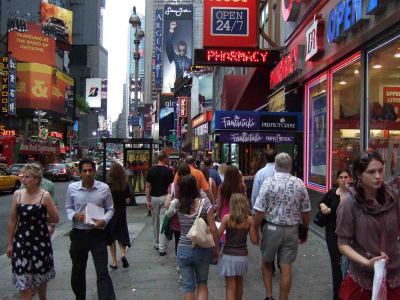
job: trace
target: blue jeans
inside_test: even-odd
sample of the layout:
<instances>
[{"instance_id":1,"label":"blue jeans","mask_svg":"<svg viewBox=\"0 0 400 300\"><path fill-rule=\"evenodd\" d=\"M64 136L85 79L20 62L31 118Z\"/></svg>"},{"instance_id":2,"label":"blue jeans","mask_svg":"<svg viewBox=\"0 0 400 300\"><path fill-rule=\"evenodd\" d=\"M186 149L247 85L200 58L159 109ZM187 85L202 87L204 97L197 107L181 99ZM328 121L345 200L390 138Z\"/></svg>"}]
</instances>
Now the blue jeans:
<instances>
[{"instance_id":1,"label":"blue jeans","mask_svg":"<svg viewBox=\"0 0 400 300\"><path fill-rule=\"evenodd\" d=\"M208 278L209 269L209 265L211 257L211 248L203 248L197 247L193 248L190 246L182 246L178 245L177 252L177 264L180 270L183 280L182 289L185 293L196 292L196 285L201 284L207 284Z\"/></svg>"}]
</instances>

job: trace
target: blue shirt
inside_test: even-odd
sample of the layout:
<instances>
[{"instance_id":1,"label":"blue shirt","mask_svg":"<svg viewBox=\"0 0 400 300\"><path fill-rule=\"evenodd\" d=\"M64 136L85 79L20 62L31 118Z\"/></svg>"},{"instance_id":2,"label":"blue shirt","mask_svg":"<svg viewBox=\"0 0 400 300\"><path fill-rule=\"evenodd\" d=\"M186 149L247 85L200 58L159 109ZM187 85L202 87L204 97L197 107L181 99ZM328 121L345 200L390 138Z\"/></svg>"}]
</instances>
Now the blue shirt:
<instances>
[{"instance_id":1,"label":"blue shirt","mask_svg":"<svg viewBox=\"0 0 400 300\"><path fill-rule=\"evenodd\" d=\"M209 176L215 180L216 184L218 188L222 183L222 181L218 172L218 171L212 168L207 169L209 170Z\"/></svg>"},{"instance_id":2,"label":"blue shirt","mask_svg":"<svg viewBox=\"0 0 400 300\"><path fill-rule=\"evenodd\" d=\"M256 174L254 179L253 184L251 199L252 206L253 208L255 203L261 187L264 181L269 177L270 177L274 176L276 172L275 167L275 163L267 163L265 167L259 170Z\"/></svg>"},{"instance_id":3,"label":"blue shirt","mask_svg":"<svg viewBox=\"0 0 400 300\"><path fill-rule=\"evenodd\" d=\"M95 180L93 185L89 190L82 186L82 181L72 183L68 186L66 198L66 209L68 221L69 220L73 222L73 228L91 230L89 229L93 229L93 226L89 224L85 224L72 218L77 213L83 213L87 203L89 202L105 209L105 214L103 219L106 224L110 221L114 213L113 202L111 192L108 185L102 182Z\"/></svg>"}]
</instances>

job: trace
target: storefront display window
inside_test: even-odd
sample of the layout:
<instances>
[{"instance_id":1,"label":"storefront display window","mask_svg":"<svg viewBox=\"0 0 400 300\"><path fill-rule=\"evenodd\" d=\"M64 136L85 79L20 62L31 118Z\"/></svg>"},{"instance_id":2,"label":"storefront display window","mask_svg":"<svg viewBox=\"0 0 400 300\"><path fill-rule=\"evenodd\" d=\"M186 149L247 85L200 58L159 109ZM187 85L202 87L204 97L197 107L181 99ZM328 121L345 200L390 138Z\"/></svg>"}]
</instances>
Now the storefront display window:
<instances>
[{"instance_id":1,"label":"storefront display window","mask_svg":"<svg viewBox=\"0 0 400 300\"><path fill-rule=\"evenodd\" d=\"M337 66L331 71L332 101L332 117L333 121L332 136L332 165L331 182L335 183L336 174L338 170L348 169L352 170L352 163L355 157L360 151L360 109L361 89L360 68L361 70L360 55L358 54Z\"/></svg>"},{"instance_id":2,"label":"storefront display window","mask_svg":"<svg viewBox=\"0 0 400 300\"><path fill-rule=\"evenodd\" d=\"M327 118L327 109L328 105L327 90L327 79L326 75L324 75L309 83L306 88L306 107L307 105L306 112L307 128L306 141L307 164L306 181L307 185L313 187L318 190L325 190L327 174L327 129L328 125Z\"/></svg>"},{"instance_id":3,"label":"storefront display window","mask_svg":"<svg viewBox=\"0 0 400 300\"><path fill-rule=\"evenodd\" d=\"M372 50L367 54L368 66L367 72L368 80L367 92L368 98L368 114L369 136L368 144L369 150L379 150L386 162L385 167L385 179L387 180L392 176L400 173L400 165L398 161L400 137L400 36L398 36Z\"/></svg>"}]
</instances>

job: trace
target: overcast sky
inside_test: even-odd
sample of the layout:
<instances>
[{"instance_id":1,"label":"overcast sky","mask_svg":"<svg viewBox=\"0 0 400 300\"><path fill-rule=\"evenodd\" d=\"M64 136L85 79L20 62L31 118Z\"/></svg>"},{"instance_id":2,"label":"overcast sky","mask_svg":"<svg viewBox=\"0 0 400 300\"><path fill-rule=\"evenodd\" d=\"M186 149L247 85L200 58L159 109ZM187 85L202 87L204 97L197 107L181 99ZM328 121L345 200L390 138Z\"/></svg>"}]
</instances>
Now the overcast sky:
<instances>
[{"instance_id":1,"label":"overcast sky","mask_svg":"<svg viewBox=\"0 0 400 300\"><path fill-rule=\"evenodd\" d=\"M106 8L104 12L104 46L108 51L108 116L113 121L117 120L118 114L122 111L123 93L123 85L126 79L126 74L128 51L127 45L129 18L132 13L132 9L135 4L137 12L143 15L145 14L145 0L106 0ZM144 29L144 24L142 24L142 28Z\"/></svg>"}]
</instances>

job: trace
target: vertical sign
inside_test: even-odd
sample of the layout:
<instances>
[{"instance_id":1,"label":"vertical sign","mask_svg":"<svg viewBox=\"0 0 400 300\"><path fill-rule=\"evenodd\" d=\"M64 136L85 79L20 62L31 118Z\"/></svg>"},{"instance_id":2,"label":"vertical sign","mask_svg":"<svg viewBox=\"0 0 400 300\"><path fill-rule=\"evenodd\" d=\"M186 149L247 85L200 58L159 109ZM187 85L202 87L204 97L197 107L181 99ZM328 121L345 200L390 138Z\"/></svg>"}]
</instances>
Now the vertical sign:
<instances>
[{"instance_id":1,"label":"vertical sign","mask_svg":"<svg viewBox=\"0 0 400 300\"><path fill-rule=\"evenodd\" d=\"M169 93L174 91L175 83L178 80L182 79L192 63L192 52L193 45L192 41L193 37L193 9L192 5L164 5L164 20L163 37L164 41L163 52L163 72L162 93Z\"/></svg>"},{"instance_id":2,"label":"vertical sign","mask_svg":"<svg viewBox=\"0 0 400 300\"><path fill-rule=\"evenodd\" d=\"M178 97L179 101L179 117L187 117L187 107L188 97Z\"/></svg>"},{"instance_id":3,"label":"vertical sign","mask_svg":"<svg viewBox=\"0 0 400 300\"><path fill-rule=\"evenodd\" d=\"M86 78L86 101L89 105L89 107L94 108L98 107L97 108L101 107L101 95L102 79L100 78Z\"/></svg>"},{"instance_id":4,"label":"vertical sign","mask_svg":"<svg viewBox=\"0 0 400 300\"><path fill-rule=\"evenodd\" d=\"M1 112L4 114L8 114L9 109L8 104L9 104L8 100L9 90L9 57L7 56L3 56L2 59L2 74L1 95Z\"/></svg>"},{"instance_id":5,"label":"vertical sign","mask_svg":"<svg viewBox=\"0 0 400 300\"><path fill-rule=\"evenodd\" d=\"M320 20L318 20L315 15L314 18L312 25L306 30L306 48L305 52L306 52L305 60L308 61L314 59L317 55L323 51L323 22Z\"/></svg>"},{"instance_id":6,"label":"vertical sign","mask_svg":"<svg viewBox=\"0 0 400 300\"><path fill-rule=\"evenodd\" d=\"M154 66L155 88L157 89L161 89L162 87L162 66L163 48L162 41L163 35L162 26L163 14L163 10L159 9L158 8L155 12L155 39L154 62Z\"/></svg>"},{"instance_id":7,"label":"vertical sign","mask_svg":"<svg viewBox=\"0 0 400 300\"><path fill-rule=\"evenodd\" d=\"M8 80L8 114L11 115L16 115L16 63L17 63L15 58L11 56L9 56L8 69L9 73Z\"/></svg>"}]
</instances>

